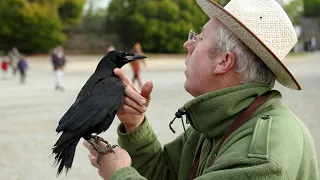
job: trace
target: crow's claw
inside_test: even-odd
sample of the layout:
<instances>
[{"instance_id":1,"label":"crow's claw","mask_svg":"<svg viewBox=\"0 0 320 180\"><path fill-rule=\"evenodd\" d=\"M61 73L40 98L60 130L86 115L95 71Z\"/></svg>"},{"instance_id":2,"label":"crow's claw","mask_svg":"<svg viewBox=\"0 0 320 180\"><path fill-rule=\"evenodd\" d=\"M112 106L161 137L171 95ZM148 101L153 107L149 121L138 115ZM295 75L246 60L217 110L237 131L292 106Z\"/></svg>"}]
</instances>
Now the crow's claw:
<instances>
[{"instance_id":1,"label":"crow's claw","mask_svg":"<svg viewBox=\"0 0 320 180\"><path fill-rule=\"evenodd\" d=\"M101 159L104 154L107 154L111 152L115 153L114 148L119 147L118 145L112 145L107 142L109 141L107 141L102 138L98 136L92 136L88 141L99 154L99 155L97 159L97 164L100 165L101 165L100 163ZM105 147L102 147L98 145L99 141L101 141L107 144L106 145Z\"/></svg>"}]
</instances>

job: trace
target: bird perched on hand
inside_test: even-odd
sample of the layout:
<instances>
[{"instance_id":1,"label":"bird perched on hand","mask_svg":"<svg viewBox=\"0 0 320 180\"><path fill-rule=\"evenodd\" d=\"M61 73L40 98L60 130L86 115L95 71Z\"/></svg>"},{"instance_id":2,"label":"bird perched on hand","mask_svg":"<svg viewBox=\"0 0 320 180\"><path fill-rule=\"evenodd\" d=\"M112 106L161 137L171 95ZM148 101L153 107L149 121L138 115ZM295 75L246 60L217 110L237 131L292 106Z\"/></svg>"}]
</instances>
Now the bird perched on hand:
<instances>
[{"instance_id":1,"label":"bird perched on hand","mask_svg":"<svg viewBox=\"0 0 320 180\"><path fill-rule=\"evenodd\" d=\"M124 65L135 60L146 58L146 57L142 55L120 51L111 51L100 61L95 71L82 88L73 104L64 115L59 122L56 132L63 132L52 148L52 153L55 154L55 165L59 165L57 174L58 176L65 167L67 172L71 168L73 161L77 144L81 138L83 138L93 145L94 148L99 152L98 163L101 159L102 155L113 151L114 146L110 145L108 142L97 136L97 134L101 133L107 130L112 123L118 109L122 103L125 89L125 85L123 83L112 71L116 68L120 68ZM104 141L107 145L105 148L101 148L97 143L100 141Z\"/></svg>"}]
</instances>

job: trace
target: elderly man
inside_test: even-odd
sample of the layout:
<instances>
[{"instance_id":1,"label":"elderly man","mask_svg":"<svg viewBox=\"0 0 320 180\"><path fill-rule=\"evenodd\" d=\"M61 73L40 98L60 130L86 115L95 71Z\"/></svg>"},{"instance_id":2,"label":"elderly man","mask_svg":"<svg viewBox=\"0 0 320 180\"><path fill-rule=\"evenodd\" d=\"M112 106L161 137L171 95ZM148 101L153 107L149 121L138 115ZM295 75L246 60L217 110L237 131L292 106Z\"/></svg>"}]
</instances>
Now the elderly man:
<instances>
[{"instance_id":1,"label":"elderly man","mask_svg":"<svg viewBox=\"0 0 320 180\"><path fill-rule=\"evenodd\" d=\"M153 86L151 82L147 82L143 87L141 93L136 91L126 76L118 68L114 71L126 83L126 95L122 109L118 114L121 124L118 129L120 148L115 149L115 154L111 153L103 156L101 165L97 164L97 152L85 141L84 145L92 152L89 156L92 164L99 170L99 174L105 179L119 180L128 179L215 179L219 180L230 179L242 180L246 179L273 180L285 179L308 180L315 180L319 179L314 143L306 127L282 102L280 92L272 89L276 80L286 87L297 90L301 89L298 83L284 65L282 61L297 41L294 29L287 15L275 0L233 0L224 8L209 0L197 0L198 4L211 19L204 26L202 31L198 36L190 30L188 40L183 47L189 52L185 63L187 67L185 87L186 91L196 97L177 111L176 118L186 117L191 126L186 130L184 134L162 148L147 119L144 115L150 100L150 95Z\"/></svg>"}]
</instances>

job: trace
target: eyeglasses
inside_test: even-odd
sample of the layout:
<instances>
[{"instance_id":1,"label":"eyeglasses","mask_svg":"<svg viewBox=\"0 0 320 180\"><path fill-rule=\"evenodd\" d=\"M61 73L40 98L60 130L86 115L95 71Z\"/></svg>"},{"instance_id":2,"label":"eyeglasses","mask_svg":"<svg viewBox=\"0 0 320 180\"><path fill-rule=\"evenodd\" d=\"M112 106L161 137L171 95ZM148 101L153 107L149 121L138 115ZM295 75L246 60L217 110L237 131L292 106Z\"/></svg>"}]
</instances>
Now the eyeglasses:
<instances>
[{"instance_id":1,"label":"eyeglasses","mask_svg":"<svg viewBox=\"0 0 320 180\"><path fill-rule=\"evenodd\" d=\"M191 29L188 33L188 43L192 43L192 42L196 41L196 37L198 34Z\"/></svg>"},{"instance_id":2,"label":"eyeglasses","mask_svg":"<svg viewBox=\"0 0 320 180\"><path fill-rule=\"evenodd\" d=\"M200 39L201 41L202 39L202 35L200 36L198 35L203 34L203 28L201 28L201 33L199 34L195 32L191 29L188 33L188 43L191 43L196 41L198 36Z\"/></svg>"},{"instance_id":3,"label":"eyeglasses","mask_svg":"<svg viewBox=\"0 0 320 180\"><path fill-rule=\"evenodd\" d=\"M197 34L191 29L188 33L188 43L191 43L195 41L195 37Z\"/></svg>"}]
</instances>

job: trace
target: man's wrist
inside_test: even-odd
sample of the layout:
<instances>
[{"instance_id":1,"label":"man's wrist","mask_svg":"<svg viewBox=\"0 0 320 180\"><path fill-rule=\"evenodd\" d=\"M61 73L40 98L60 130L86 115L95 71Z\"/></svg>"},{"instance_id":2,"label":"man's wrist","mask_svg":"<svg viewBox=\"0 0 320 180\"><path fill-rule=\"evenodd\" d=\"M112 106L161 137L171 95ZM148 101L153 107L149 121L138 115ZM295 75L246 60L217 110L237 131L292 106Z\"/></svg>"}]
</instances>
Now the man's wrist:
<instances>
[{"instance_id":1,"label":"man's wrist","mask_svg":"<svg viewBox=\"0 0 320 180\"><path fill-rule=\"evenodd\" d=\"M126 132L127 133L134 131L140 127L143 123L144 121L144 116L141 121L140 119L140 123L135 124L137 125L128 126L124 125Z\"/></svg>"},{"instance_id":2,"label":"man's wrist","mask_svg":"<svg viewBox=\"0 0 320 180\"><path fill-rule=\"evenodd\" d=\"M141 125L134 130L130 132L126 132L126 130L123 124L120 124L118 127L117 132L119 136L118 142L120 146L121 147L129 151L134 143L136 146L140 146L137 144L154 141L156 138L156 136L153 131L148 121L147 117L145 117L144 121L142 121Z\"/></svg>"}]
</instances>

